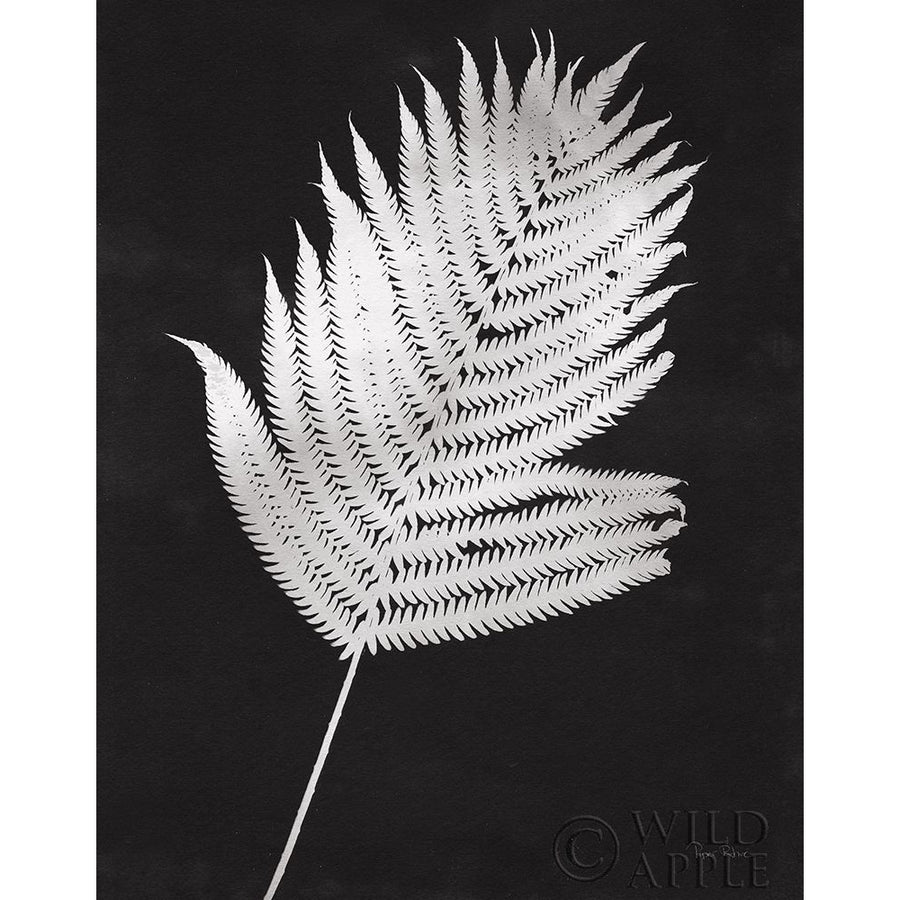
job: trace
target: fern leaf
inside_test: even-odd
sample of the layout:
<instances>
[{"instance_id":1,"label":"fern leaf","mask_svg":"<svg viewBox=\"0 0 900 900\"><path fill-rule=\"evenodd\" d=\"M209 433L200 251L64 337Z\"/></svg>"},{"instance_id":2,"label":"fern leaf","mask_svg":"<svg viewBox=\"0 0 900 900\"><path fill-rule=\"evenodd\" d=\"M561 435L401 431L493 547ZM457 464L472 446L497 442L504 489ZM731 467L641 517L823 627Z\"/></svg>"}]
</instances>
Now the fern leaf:
<instances>
[{"instance_id":1,"label":"fern leaf","mask_svg":"<svg viewBox=\"0 0 900 900\"><path fill-rule=\"evenodd\" d=\"M295 484L246 388L230 367L202 343L176 338L191 349L205 373L210 442L220 476L242 523L274 577L316 628L335 644L346 644L352 637L348 609L362 600L361 584L347 574L360 565L353 553L338 550L319 525Z\"/></svg>"},{"instance_id":2,"label":"fern leaf","mask_svg":"<svg viewBox=\"0 0 900 900\"><path fill-rule=\"evenodd\" d=\"M328 483L334 486L340 495L340 506L349 521L359 522L368 540L390 525L389 510L390 500L371 473L351 425L345 399L330 313L330 306L323 281L318 257L298 225L298 257L295 281L296 301L293 312L297 350L306 417L291 423L291 430L300 436L292 457L300 466L305 458L316 459L326 470ZM313 433L308 437L307 428Z\"/></svg>"},{"instance_id":3,"label":"fern leaf","mask_svg":"<svg viewBox=\"0 0 900 900\"><path fill-rule=\"evenodd\" d=\"M312 625L351 663L292 829L264 900L273 899L302 825L361 655L489 634L573 611L670 572L663 546L686 525L676 477L582 468L559 462L560 455L608 429L661 380L674 359L667 350L654 356L666 323L651 318L687 285L654 285L685 247L669 238L688 209L699 164L677 161L682 143L672 141L647 152L670 118L635 127L641 90L621 105L615 95L640 45L576 89L577 61L557 76L559 62L552 33L546 57L536 36L534 57L516 94L498 46L490 96L486 96L474 57L462 43L458 127L436 88L422 74L424 130L400 93L399 179L395 186L351 122L360 201L342 189L321 152L321 191L333 233L323 266L299 226L294 304L289 304L266 260L262 355L267 421L232 368L203 343L182 339L204 371L210 443L216 467L241 524L273 577Z\"/></svg>"},{"instance_id":4,"label":"fern leaf","mask_svg":"<svg viewBox=\"0 0 900 900\"><path fill-rule=\"evenodd\" d=\"M575 610L579 606L607 599L641 583L669 573L669 565L663 551L652 551L609 561L582 570L575 578L565 572L532 584L503 591L481 592L470 599L439 603L435 609L427 605L409 606L384 616L369 630L366 644L372 653L380 646L386 649L403 649L447 640L481 636Z\"/></svg>"},{"instance_id":5,"label":"fern leaf","mask_svg":"<svg viewBox=\"0 0 900 900\"><path fill-rule=\"evenodd\" d=\"M512 240L519 234L522 218L520 207L519 185L524 164L518 157L516 139L513 91L501 53L499 43L495 42L496 61L489 121L493 184L493 206L499 228L504 239Z\"/></svg>"},{"instance_id":6,"label":"fern leaf","mask_svg":"<svg viewBox=\"0 0 900 900\"><path fill-rule=\"evenodd\" d=\"M469 340L469 328L463 296L458 283L452 274L446 258L430 164L424 136L418 122L406 104L403 95L399 94L400 123L401 127L399 154L399 193L402 209L419 252L427 281L434 291L431 307L435 327L446 342L446 353L437 375L439 386L444 387L455 370L454 361L463 351Z\"/></svg>"},{"instance_id":7,"label":"fern leaf","mask_svg":"<svg viewBox=\"0 0 900 900\"><path fill-rule=\"evenodd\" d=\"M462 65L459 92L460 115L459 146L460 174L465 196L467 221L475 242L478 259L492 270L499 269L503 262L505 253L494 211L493 193L495 177L490 144L490 127L481 82L474 59L466 47L460 42Z\"/></svg>"},{"instance_id":8,"label":"fern leaf","mask_svg":"<svg viewBox=\"0 0 900 900\"><path fill-rule=\"evenodd\" d=\"M432 485L430 491L417 502L414 516L422 527L431 523L478 515L529 501L556 497L614 499L661 494L680 484L678 479L665 476L610 472L597 473L571 466L556 464L544 464L539 466L525 467L507 472L494 472L475 480L460 480Z\"/></svg>"},{"instance_id":9,"label":"fern leaf","mask_svg":"<svg viewBox=\"0 0 900 900\"><path fill-rule=\"evenodd\" d=\"M655 359L620 378L597 396L586 398L572 408L560 410L554 420L538 424L529 430L516 435L492 438L479 445L466 444L440 450L429 473L432 478L440 481L482 477L487 473L499 469L510 470L550 458L574 447L590 436L599 434L615 424L614 418L621 417L645 394L654 387L671 366L674 358L671 353L662 353Z\"/></svg>"},{"instance_id":10,"label":"fern leaf","mask_svg":"<svg viewBox=\"0 0 900 900\"><path fill-rule=\"evenodd\" d=\"M323 442L319 440L302 391L302 365L289 307L278 287L270 265L266 259L267 278L262 355L265 389L270 419L277 437L286 450L285 458L301 495L320 521L328 537L342 547L350 548L362 558L371 561L372 546L365 538L365 521L347 502L339 480L332 477Z\"/></svg>"},{"instance_id":11,"label":"fern leaf","mask_svg":"<svg viewBox=\"0 0 900 900\"><path fill-rule=\"evenodd\" d=\"M377 237L396 294L398 306L398 324L409 329L411 341L421 349L420 373L425 375L418 380L420 396L413 395L409 398L421 414L429 415L437 388L435 381L441 378L443 360L450 349L439 328L440 319L435 309L436 299L434 288L429 284L428 273L400 207L399 198L388 182L378 162L352 124L351 129L361 192L366 202L370 222Z\"/></svg>"},{"instance_id":12,"label":"fern leaf","mask_svg":"<svg viewBox=\"0 0 900 900\"><path fill-rule=\"evenodd\" d=\"M298 225L296 300L288 304L267 261L262 356L268 426L234 372L203 344L185 340L205 371L211 442L217 465L239 517L278 582L343 654L477 635L566 611L665 573L669 566L657 548L684 526L676 478L633 473L593 472L559 463L559 455L609 428L661 379L673 362L669 352L653 356L665 324L650 320L686 284L651 288L685 247L669 237L688 209L699 164L676 162L682 144L674 140L645 152L670 119L633 127L640 93L613 109L618 89L639 46L577 88L580 61L560 67L552 34L546 54L539 44L516 94L497 44L490 91L486 91L474 57L462 43L458 126L435 86L421 73L424 130L400 94L399 181L394 185L351 121L360 201L340 186L322 154L320 186L333 233L323 266Z\"/></svg>"},{"instance_id":13,"label":"fern leaf","mask_svg":"<svg viewBox=\"0 0 900 900\"><path fill-rule=\"evenodd\" d=\"M455 553L461 554L474 545L516 546L543 541L567 538L589 529L599 530L602 526L621 525L635 520L672 513L683 515L683 504L678 497L671 493L649 494L636 493L608 498L556 501L524 511L493 513L443 522L431 527L419 528L404 541L399 541L393 548L393 558L397 566L430 561L439 562L446 557L448 544L455 544Z\"/></svg>"}]
</instances>

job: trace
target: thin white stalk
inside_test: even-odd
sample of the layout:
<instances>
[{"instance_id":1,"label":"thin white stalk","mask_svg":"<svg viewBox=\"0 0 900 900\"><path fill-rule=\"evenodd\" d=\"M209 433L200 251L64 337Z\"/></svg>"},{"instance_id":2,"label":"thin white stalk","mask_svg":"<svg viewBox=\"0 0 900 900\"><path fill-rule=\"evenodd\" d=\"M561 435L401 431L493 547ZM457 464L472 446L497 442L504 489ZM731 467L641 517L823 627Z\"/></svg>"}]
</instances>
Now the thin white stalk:
<instances>
[{"instance_id":1,"label":"thin white stalk","mask_svg":"<svg viewBox=\"0 0 900 900\"><path fill-rule=\"evenodd\" d=\"M305 791L285 846L265 896L263 900L272 900L284 874L286 867L298 838L302 824L311 803L312 798L340 718L365 645L361 640L358 648L351 657L350 664Z\"/></svg>"}]
</instances>

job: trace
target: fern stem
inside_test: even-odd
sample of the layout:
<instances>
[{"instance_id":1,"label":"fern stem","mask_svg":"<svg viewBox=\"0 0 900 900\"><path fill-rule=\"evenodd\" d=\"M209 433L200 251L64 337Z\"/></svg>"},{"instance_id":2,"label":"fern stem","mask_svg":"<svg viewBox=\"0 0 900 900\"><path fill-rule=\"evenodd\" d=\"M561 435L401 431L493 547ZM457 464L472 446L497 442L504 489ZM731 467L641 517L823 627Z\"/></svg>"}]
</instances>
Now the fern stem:
<instances>
[{"instance_id":1,"label":"fern stem","mask_svg":"<svg viewBox=\"0 0 900 900\"><path fill-rule=\"evenodd\" d=\"M365 644L361 641L357 650L353 653L345 678L305 791L283 851L265 896L263 900L272 900L281 881L298 838L301 827L312 800L313 795L354 678Z\"/></svg>"}]
</instances>

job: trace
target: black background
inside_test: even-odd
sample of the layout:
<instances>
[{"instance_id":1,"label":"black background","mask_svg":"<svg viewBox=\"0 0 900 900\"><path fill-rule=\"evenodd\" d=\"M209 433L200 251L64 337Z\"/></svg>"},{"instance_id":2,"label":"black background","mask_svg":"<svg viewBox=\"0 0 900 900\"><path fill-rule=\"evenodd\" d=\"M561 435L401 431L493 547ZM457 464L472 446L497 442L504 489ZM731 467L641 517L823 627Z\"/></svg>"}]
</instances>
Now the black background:
<instances>
[{"instance_id":1,"label":"black background","mask_svg":"<svg viewBox=\"0 0 900 900\"><path fill-rule=\"evenodd\" d=\"M278 591L238 526L208 455L201 374L187 352L163 337L165 330L208 342L258 389L264 250L286 284L292 272L292 215L323 250L328 230L316 188L318 139L344 185L353 185L347 112L391 173L398 131L395 83L418 105L417 65L450 101L456 89L459 36L489 75L495 34L517 80L533 54L529 28L554 31L563 61L583 56L582 79L644 40L621 94L644 83L640 122L675 113L665 135L690 141L684 158L708 158L679 237L690 249L666 277L699 283L672 303L665 346L676 353L675 369L618 427L572 455L585 464L680 475L690 527L671 544L672 575L575 615L486 638L364 658L280 898L581 899L667 894L627 883L639 852L629 814L634 809L756 809L768 816L768 891L724 889L718 874L696 896L800 897L801 807L800 6L784 2L621 2L340 3L101 0L99 67L99 539L99 892L102 898L261 898L285 839L346 668ZM567 880L552 863L552 837L569 818L586 812L610 820L622 837L623 857L610 875L592 885Z\"/></svg>"}]
</instances>

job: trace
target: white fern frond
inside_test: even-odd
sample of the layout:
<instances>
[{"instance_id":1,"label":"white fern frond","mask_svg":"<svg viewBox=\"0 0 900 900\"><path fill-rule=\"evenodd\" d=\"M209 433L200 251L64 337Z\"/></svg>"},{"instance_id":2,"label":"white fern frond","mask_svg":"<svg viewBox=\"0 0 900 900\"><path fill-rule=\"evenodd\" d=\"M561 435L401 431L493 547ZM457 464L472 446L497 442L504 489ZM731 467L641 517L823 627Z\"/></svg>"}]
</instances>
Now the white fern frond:
<instances>
[{"instance_id":1,"label":"white fern frond","mask_svg":"<svg viewBox=\"0 0 900 900\"><path fill-rule=\"evenodd\" d=\"M205 372L210 439L217 467L239 518L276 580L313 625L352 662L336 717L362 652L474 637L572 611L669 572L662 546L685 525L677 478L621 472L594 472L559 462L560 455L608 429L654 387L673 363L672 353L656 351L666 323L650 319L688 285L655 285L685 245L669 240L692 202L691 180L703 163L676 164L681 142L653 143L670 119L637 123L639 91L613 112L616 94L640 45L576 89L577 61L559 77L553 36L546 58L539 45L516 94L497 44L490 90L486 90L474 58L462 43L457 125L438 89L419 73L423 97L421 122L399 95L398 183L394 186L352 121L349 127L361 199L343 190L321 151L320 188L333 234L323 263L299 227L294 301L287 301L267 260L262 355L267 423L233 370L202 343L184 340ZM334 719L268 896L274 894L333 734Z\"/></svg>"},{"instance_id":2,"label":"white fern frond","mask_svg":"<svg viewBox=\"0 0 900 900\"><path fill-rule=\"evenodd\" d=\"M516 563L529 581L527 559L505 551L475 564L461 549L502 528L506 550L530 541L574 541L573 522L596 528L598 553L613 536L603 512L621 510L620 525L640 516L681 515L680 502L665 491L598 495L552 460L609 427L657 383L673 361L669 352L650 358L665 323L636 333L641 322L664 306L683 285L647 290L684 247L667 239L687 210L698 163L669 168L680 144L671 142L655 153L638 156L667 120L625 131L635 114L635 99L611 116L605 115L638 47L573 92L574 65L557 82L555 47L545 59L539 47L516 100L499 49L489 101L471 53L461 44L460 127L456 128L438 90L422 75L424 131L400 96L400 184L395 189L354 125L350 127L364 208L343 191L322 155L321 187L333 233L324 271L298 226L297 300L291 311L267 262L263 363L269 420L283 452L271 477L290 486L277 503L298 506L285 521L322 541L314 551L298 544L296 559L340 561L341 590L306 608L310 616L338 615L342 626L327 632L340 645L362 645L375 607L386 616L414 601L426 605L437 598L433 581L398 580L393 565L424 563L448 573L461 566L451 590L475 592L488 585L491 564L507 579ZM242 468L219 436L216 453L246 525L255 493L234 494ZM264 529L266 507L253 513L254 538L270 563L286 553L280 533ZM249 412L262 455L279 452ZM537 515L502 511L523 502L552 503ZM289 577L285 559L277 577Z\"/></svg>"},{"instance_id":3,"label":"white fern frond","mask_svg":"<svg viewBox=\"0 0 900 900\"><path fill-rule=\"evenodd\" d=\"M574 611L577 607L607 599L632 587L669 573L669 564L662 552L656 551L619 558L581 570L577 577L564 573L508 590L480 594L469 599L436 604L433 610L421 605L407 607L402 613L380 619L370 630L367 639L367 648L375 653L379 645L386 649L403 649L417 645L479 636Z\"/></svg>"},{"instance_id":4,"label":"white fern frond","mask_svg":"<svg viewBox=\"0 0 900 900\"><path fill-rule=\"evenodd\" d=\"M676 512L683 515L683 503L677 496L668 493L620 495L614 499L596 498L585 500L558 500L520 511L491 513L441 522L433 526L411 530L407 539L399 542L392 548L393 558L397 566L430 561L440 562L446 558L449 543L455 545L454 553L461 554L473 545L518 546L548 540L569 538L586 529L599 531L609 526L623 524L634 520Z\"/></svg>"}]
</instances>

